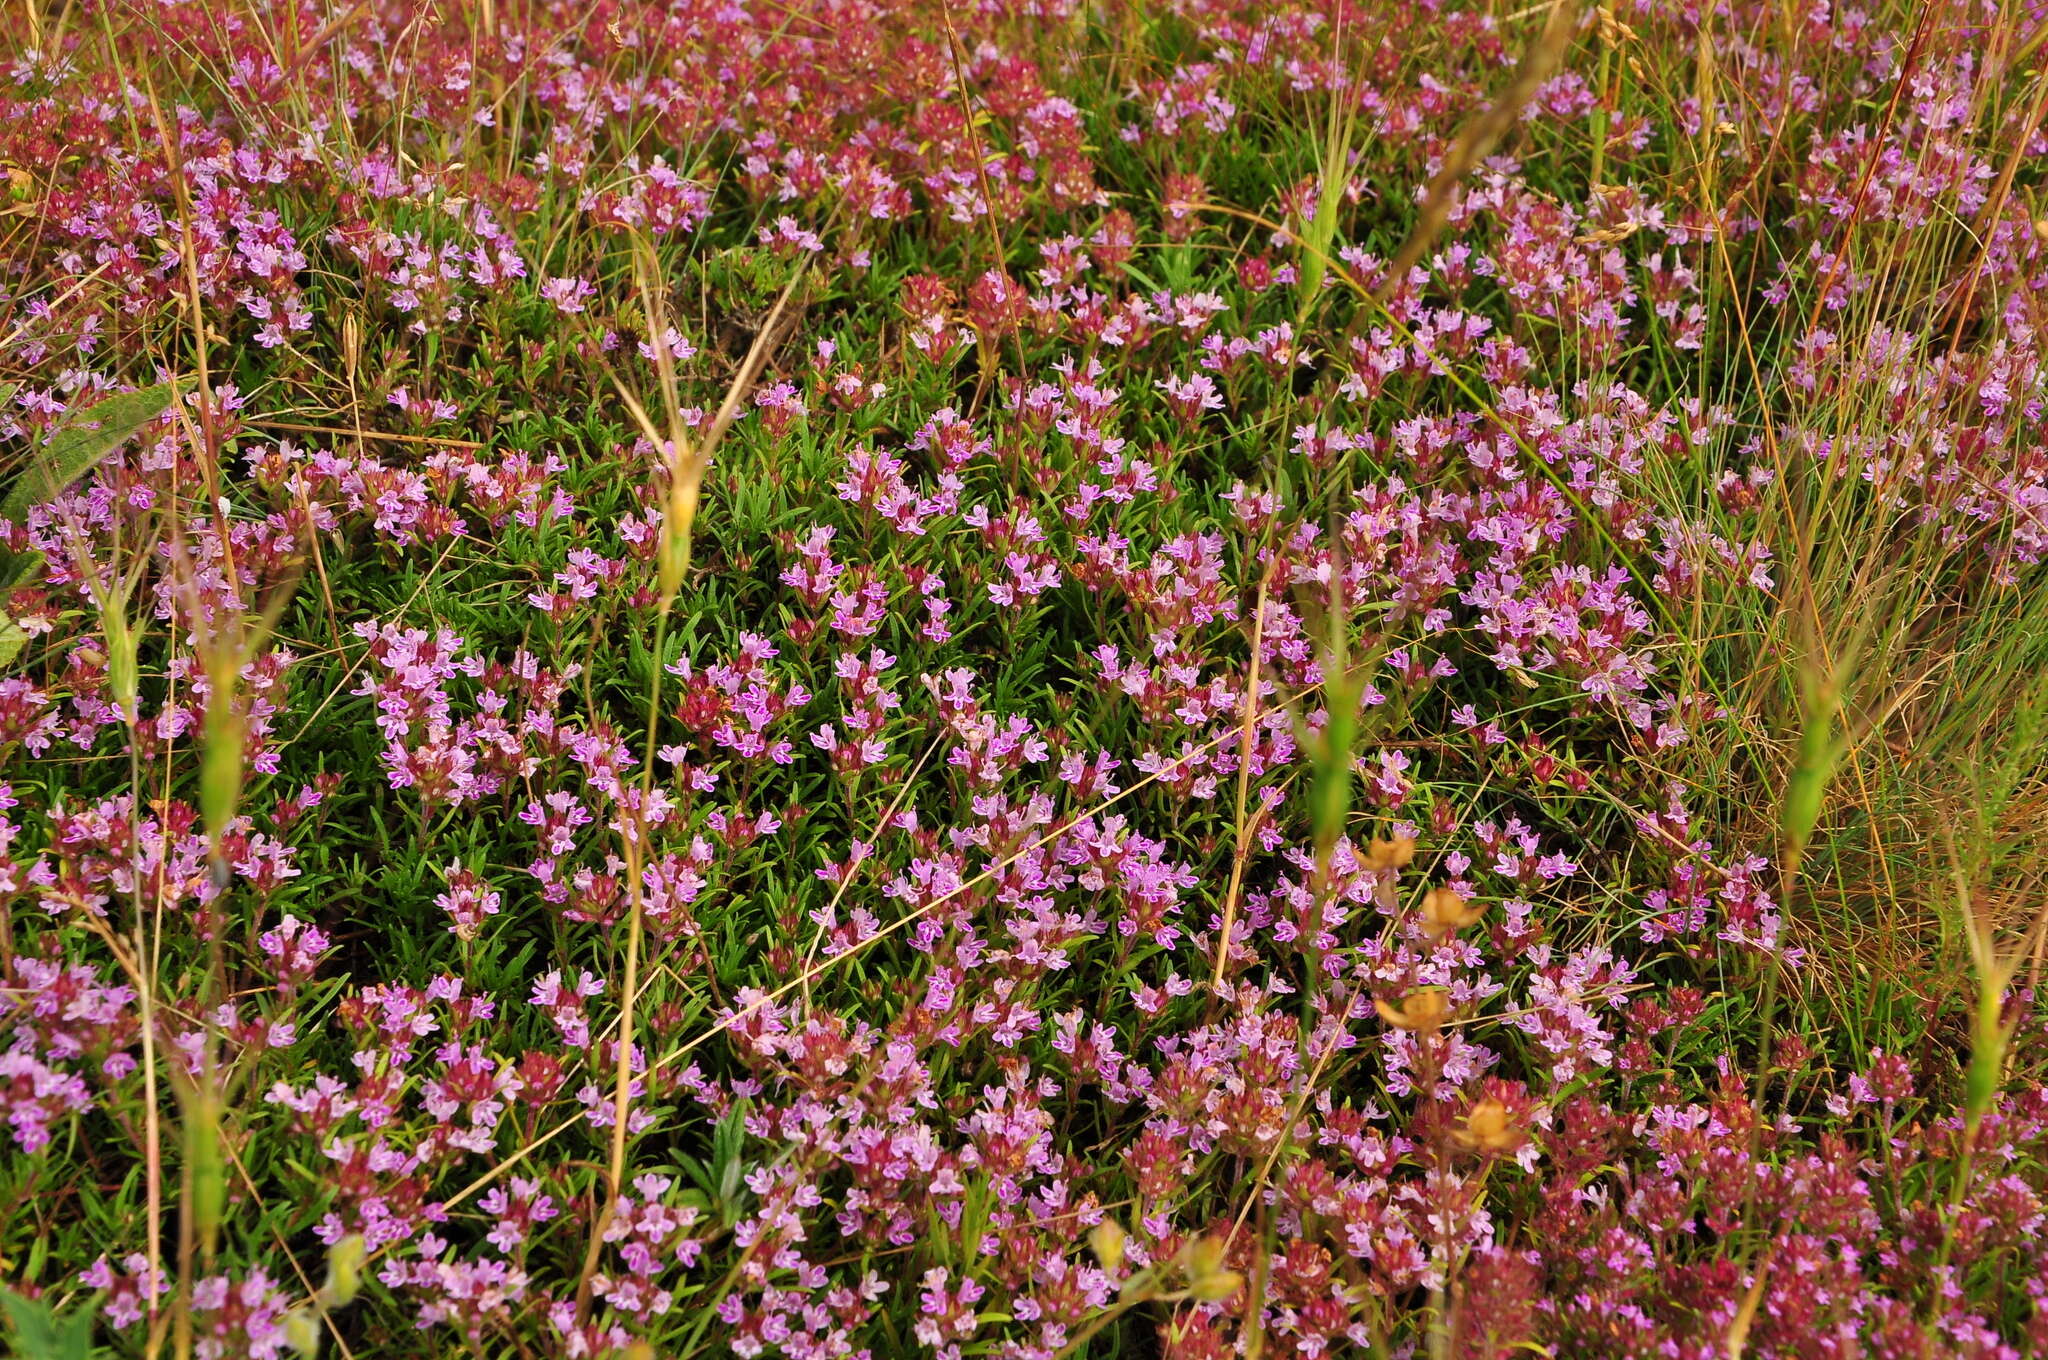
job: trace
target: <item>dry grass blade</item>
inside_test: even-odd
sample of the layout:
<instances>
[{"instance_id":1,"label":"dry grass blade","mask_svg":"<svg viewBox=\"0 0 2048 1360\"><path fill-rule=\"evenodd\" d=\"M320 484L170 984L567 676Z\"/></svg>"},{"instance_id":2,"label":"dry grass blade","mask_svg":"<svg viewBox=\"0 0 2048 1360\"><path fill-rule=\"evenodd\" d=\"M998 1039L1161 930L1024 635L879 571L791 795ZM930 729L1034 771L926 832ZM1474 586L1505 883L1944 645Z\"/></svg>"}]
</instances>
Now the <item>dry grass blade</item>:
<instances>
[{"instance_id":1,"label":"dry grass blade","mask_svg":"<svg viewBox=\"0 0 2048 1360\"><path fill-rule=\"evenodd\" d=\"M660 695L670 610L688 570L694 525L705 475L717 449L772 352L781 317L806 274L803 263L793 272L731 379L710 426L699 439L692 439L682 416L656 255L650 246L638 242L635 254L636 273L670 427L667 499L658 558L658 601L639 805L644 808L651 797L660 710ZM607 1227L625 1194L631 1113L632 1059L645 929L643 863L648 830L633 807L620 809L625 888L630 902L613 1086L612 1123L607 1169L608 1203L590 1230L575 1299L579 1316L587 1313ZM663 443L645 409L614 372L613 381L639 426L659 451Z\"/></svg>"},{"instance_id":2,"label":"dry grass blade","mask_svg":"<svg viewBox=\"0 0 2048 1360\"><path fill-rule=\"evenodd\" d=\"M30 0L0 109L0 945L0 1275L51 1320L138 1360L259 1352L702 1360L728 1352L1462 1356L1598 1352L1622 1317L1651 1349L1775 1355L1814 1335L2027 1348L2035 1245L1993 1229L2048 1192L2048 1041L2027 1001L2048 959L2048 206L2028 156L2048 128L2041 17L2014 2L1688 7L1537 0L1473 7L1107 0L1038 22L1015 6L885 0L838 23L799 6L379 6L367 0L177 0L174 23L130 5ZM1794 1271L1815 1234L1899 1271ZM1705 1136L1725 1185L1702 1200L1685 1153ZM1841 1194L1785 1196L1817 1157Z\"/></svg>"},{"instance_id":3,"label":"dry grass blade","mask_svg":"<svg viewBox=\"0 0 2048 1360\"><path fill-rule=\"evenodd\" d=\"M1251 644L1252 648L1241 723L1233 820L1234 845L1230 877L1226 891L1211 982L1212 991L1220 992L1224 980L1246 864L1250 853L1250 832L1247 819L1247 799L1259 708L1265 615L1271 568L1261 578L1256 600Z\"/></svg>"},{"instance_id":4,"label":"dry grass blade","mask_svg":"<svg viewBox=\"0 0 2048 1360\"><path fill-rule=\"evenodd\" d=\"M1541 86L1559 69L1577 28L1579 0L1554 0L1543 28L1525 51L1506 89L1482 115L1468 124L1446 153L1443 163L1426 188L1417 223L1395 253L1376 295L1384 302L1434 243L1448 218L1454 193L1467 174L1497 146Z\"/></svg>"},{"instance_id":5,"label":"dry grass blade","mask_svg":"<svg viewBox=\"0 0 2048 1360\"><path fill-rule=\"evenodd\" d=\"M1210 750L1238 735L1235 728L1192 747L1144 778L1093 804L923 906L904 914L839 954L819 962L647 1065L643 1072L649 1079L747 1018L808 985L819 976L896 935L1072 831L1076 827L1207 754ZM555 1124L462 1187L441 1204L451 1209L483 1191L548 1144L587 1121L580 1113Z\"/></svg>"}]
</instances>

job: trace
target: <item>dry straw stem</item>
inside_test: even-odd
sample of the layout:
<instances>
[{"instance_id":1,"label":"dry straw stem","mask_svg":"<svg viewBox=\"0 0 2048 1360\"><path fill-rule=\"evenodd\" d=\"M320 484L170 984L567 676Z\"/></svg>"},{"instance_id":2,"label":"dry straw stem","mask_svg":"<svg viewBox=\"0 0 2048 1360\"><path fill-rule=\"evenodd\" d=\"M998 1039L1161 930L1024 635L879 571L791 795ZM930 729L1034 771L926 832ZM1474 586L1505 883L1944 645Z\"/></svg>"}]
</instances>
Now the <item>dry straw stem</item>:
<instances>
[{"instance_id":1,"label":"dry straw stem","mask_svg":"<svg viewBox=\"0 0 2048 1360\"><path fill-rule=\"evenodd\" d=\"M997 878L1002 872L1110 808L1202 756L1237 734L1234 728L1197 745L1126 788L1086 808L925 905L907 913L842 952L804 969L801 973L648 1064L641 1074L648 1080L738 1023L806 986L817 977L899 933L976 888ZM444 1207L451 1209L479 1193L554 1140L587 1121L585 1115L579 1113L553 1125L443 1201ZM1298 697L1305 697L1322 686L1307 686Z\"/></svg>"},{"instance_id":2,"label":"dry straw stem","mask_svg":"<svg viewBox=\"0 0 2048 1360\"><path fill-rule=\"evenodd\" d=\"M1578 24L1579 0L1554 0L1544 26L1525 51L1510 82L1487 112L1468 123L1445 155L1443 163L1426 188L1418 221L1396 252L1375 297L1383 303L1428 250L1447 222L1457 184L1498 144L1542 85L1560 68Z\"/></svg>"},{"instance_id":3,"label":"dry straw stem","mask_svg":"<svg viewBox=\"0 0 2048 1360\"><path fill-rule=\"evenodd\" d=\"M670 437L664 441L645 408L614 371L612 381L636 422L657 450L668 447L668 481L658 564L658 601L639 808L622 809L621 825L629 915L618 1037L615 1042L613 1117L607 1166L608 1201L589 1237L575 1295L579 1317L587 1312L607 1225L615 1213L627 1182L633 1046L644 939L643 860L646 830L638 820L652 790L668 617L689 567L693 529L704 476L719 444L737 416L742 400L768 359L781 316L804 277L807 265L800 262L732 377L711 424L700 440L693 440L682 415L674 358L667 341L668 327L658 256L645 238L634 239L634 270L657 370Z\"/></svg>"},{"instance_id":4,"label":"dry straw stem","mask_svg":"<svg viewBox=\"0 0 2048 1360\"><path fill-rule=\"evenodd\" d=\"M693 439L682 414L673 356L667 344L667 312L663 301L658 259L648 242L636 240L634 266L660 382L663 412L670 427L665 438L642 402L615 371L609 371L615 389L640 430L658 452L666 448L669 472L659 565L659 615L665 617L687 571L691 553L691 537L704 478L718 446L738 414L740 404L769 358L782 316L806 274L809 262L801 261L751 343L702 439Z\"/></svg>"},{"instance_id":5,"label":"dry straw stem","mask_svg":"<svg viewBox=\"0 0 2048 1360\"><path fill-rule=\"evenodd\" d=\"M1272 573L1271 567L1261 576L1256 599L1249 670L1240 729L1239 757L1234 804L1234 846L1231 871L1225 898L1211 983L1212 992L1222 988L1251 839L1247 816L1248 785L1259 710L1264 617Z\"/></svg>"},{"instance_id":6,"label":"dry straw stem","mask_svg":"<svg viewBox=\"0 0 2048 1360\"><path fill-rule=\"evenodd\" d=\"M944 732L934 735L904 779L897 793L879 819L871 835L871 843L879 841L881 835L900 811L916 784L916 780L944 737ZM859 860L850 864L841 877L823 913L825 920L832 920L840 904L866 860ZM826 927L821 923L806 949L803 966L808 970L824 937ZM808 1009L810 1001L810 989L807 981L803 988L805 1004Z\"/></svg>"}]
</instances>

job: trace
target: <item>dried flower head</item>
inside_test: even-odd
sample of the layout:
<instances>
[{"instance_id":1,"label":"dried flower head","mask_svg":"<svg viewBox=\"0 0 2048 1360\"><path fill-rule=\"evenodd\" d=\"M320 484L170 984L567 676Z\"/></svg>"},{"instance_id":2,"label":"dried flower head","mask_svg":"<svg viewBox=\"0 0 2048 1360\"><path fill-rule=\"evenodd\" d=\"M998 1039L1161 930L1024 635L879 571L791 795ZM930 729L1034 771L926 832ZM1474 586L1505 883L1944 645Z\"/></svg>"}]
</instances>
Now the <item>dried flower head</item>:
<instances>
[{"instance_id":1,"label":"dried flower head","mask_svg":"<svg viewBox=\"0 0 2048 1360\"><path fill-rule=\"evenodd\" d=\"M1089 1231L1088 1238L1091 1250L1104 1270L1114 1276L1120 1269L1125 1256L1128 1234L1114 1217L1106 1217Z\"/></svg>"},{"instance_id":2,"label":"dried flower head","mask_svg":"<svg viewBox=\"0 0 2048 1360\"><path fill-rule=\"evenodd\" d=\"M1463 1149L1493 1154L1505 1154L1518 1148L1526 1136L1526 1131L1516 1126L1507 1107L1502 1101L1489 1097L1474 1104L1458 1127L1452 1131L1451 1138Z\"/></svg>"},{"instance_id":3,"label":"dried flower head","mask_svg":"<svg viewBox=\"0 0 2048 1360\"><path fill-rule=\"evenodd\" d=\"M1447 991L1439 986L1417 989L1404 998L1398 1007L1375 997L1375 1010L1386 1023L1400 1030L1433 1032L1442 1026L1450 1010Z\"/></svg>"},{"instance_id":4,"label":"dried flower head","mask_svg":"<svg viewBox=\"0 0 2048 1360\"><path fill-rule=\"evenodd\" d=\"M1366 858L1367 868L1374 871L1399 870L1406 868L1413 860L1416 852L1416 841L1412 836L1398 835L1391 838L1377 838L1370 843Z\"/></svg>"},{"instance_id":5,"label":"dried flower head","mask_svg":"<svg viewBox=\"0 0 2048 1360\"><path fill-rule=\"evenodd\" d=\"M1424 897L1421 908L1422 921L1425 932L1433 939L1440 939L1478 921L1485 912L1484 905L1471 902L1446 884L1431 889Z\"/></svg>"},{"instance_id":6,"label":"dried flower head","mask_svg":"<svg viewBox=\"0 0 2048 1360\"><path fill-rule=\"evenodd\" d=\"M1224 1239L1212 1235L1191 1241L1181 1254L1180 1263L1187 1279L1187 1296L1201 1302L1222 1302L1232 1297L1244 1283L1242 1273L1225 1265L1226 1244Z\"/></svg>"}]
</instances>

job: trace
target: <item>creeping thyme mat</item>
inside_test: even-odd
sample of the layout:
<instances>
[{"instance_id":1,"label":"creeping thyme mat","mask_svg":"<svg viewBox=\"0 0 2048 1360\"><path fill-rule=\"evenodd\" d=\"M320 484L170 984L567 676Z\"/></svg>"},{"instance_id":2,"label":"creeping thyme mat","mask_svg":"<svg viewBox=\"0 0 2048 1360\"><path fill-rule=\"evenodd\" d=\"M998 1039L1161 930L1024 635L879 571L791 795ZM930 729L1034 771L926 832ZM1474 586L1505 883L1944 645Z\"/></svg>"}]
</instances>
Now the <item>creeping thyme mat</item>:
<instances>
[{"instance_id":1,"label":"creeping thyme mat","mask_svg":"<svg viewBox=\"0 0 2048 1360\"><path fill-rule=\"evenodd\" d=\"M2048 219L2048 15L2017 0L1439 3L1266 0L8 0L0 57L0 1294L14 1351L33 1360L280 1357L1132 1357L2017 1357L2048 1352L2048 1095L2039 979L2048 911Z\"/></svg>"}]
</instances>

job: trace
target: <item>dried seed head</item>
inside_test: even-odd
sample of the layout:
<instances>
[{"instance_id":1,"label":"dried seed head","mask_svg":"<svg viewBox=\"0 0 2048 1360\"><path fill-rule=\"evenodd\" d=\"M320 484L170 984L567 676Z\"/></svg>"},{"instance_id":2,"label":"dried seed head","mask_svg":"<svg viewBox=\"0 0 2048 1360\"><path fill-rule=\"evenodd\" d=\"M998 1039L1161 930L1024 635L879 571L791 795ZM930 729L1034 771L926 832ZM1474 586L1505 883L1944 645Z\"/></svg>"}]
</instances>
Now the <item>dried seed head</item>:
<instances>
[{"instance_id":1,"label":"dried seed head","mask_svg":"<svg viewBox=\"0 0 2048 1360\"><path fill-rule=\"evenodd\" d=\"M278 1320L278 1327L286 1342L299 1356L312 1360L318 1355L321 1335L317 1321L308 1309L298 1308L290 1311Z\"/></svg>"},{"instance_id":2,"label":"dried seed head","mask_svg":"<svg viewBox=\"0 0 2048 1360\"><path fill-rule=\"evenodd\" d=\"M1433 888L1425 895L1422 905L1422 917L1425 931L1433 939L1440 939L1464 927L1476 923L1484 913L1485 906L1469 902L1448 885Z\"/></svg>"},{"instance_id":3,"label":"dried seed head","mask_svg":"<svg viewBox=\"0 0 2048 1360\"><path fill-rule=\"evenodd\" d=\"M341 319L341 345L346 373L352 386L359 370L363 344L362 319L356 311L350 309L343 311Z\"/></svg>"},{"instance_id":4,"label":"dried seed head","mask_svg":"<svg viewBox=\"0 0 2048 1360\"><path fill-rule=\"evenodd\" d=\"M350 1234L334 1244L328 1255L326 1281L319 1296L323 1305L329 1307L345 1306L355 1298L360 1289L362 1268L367 1256L367 1242L362 1234Z\"/></svg>"},{"instance_id":5,"label":"dried seed head","mask_svg":"<svg viewBox=\"0 0 2048 1360\"><path fill-rule=\"evenodd\" d=\"M1222 1268L1226 1246L1219 1238L1205 1237L1188 1242L1181 1254L1181 1265L1191 1276Z\"/></svg>"},{"instance_id":6,"label":"dried seed head","mask_svg":"<svg viewBox=\"0 0 2048 1360\"><path fill-rule=\"evenodd\" d=\"M1198 1279L1190 1279L1189 1296L1200 1302L1222 1302L1231 1298L1242 1287L1243 1277L1240 1272L1229 1269L1220 1269Z\"/></svg>"},{"instance_id":7,"label":"dried seed head","mask_svg":"<svg viewBox=\"0 0 2048 1360\"><path fill-rule=\"evenodd\" d=\"M1243 1284L1242 1273L1224 1266L1225 1243L1217 1237L1205 1237L1189 1244L1182 1254L1181 1262L1188 1280L1187 1291L1189 1297L1201 1302L1221 1302L1230 1298Z\"/></svg>"},{"instance_id":8,"label":"dried seed head","mask_svg":"<svg viewBox=\"0 0 2048 1360\"><path fill-rule=\"evenodd\" d=\"M1369 846L1366 858L1367 867L1372 870L1405 869L1413 860L1416 850L1416 840L1411 836L1397 836L1390 839L1375 839Z\"/></svg>"},{"instance_id":9,"label":"dried seed head","mask_svg":"<svg viewBox=\"0 0 2048 1360\"><path fill-rule=\"evenodd\" d=\"M1387 1024L1401 1030L1433 1032L1440 1029L1449 1011L1448 995L1444 989L1432 987L1418 990L1407 996L1397 1008L1380 999L1374 1001L1375 1009Z\"/></svg>"},{"instance_id":10,"label":"dried seed head","mask_svg":"<svg viewBox=\"0 0 2048 1360\"><path fill-rule=\"evenodd\" d=\"M1507 1107L1500 1100L1489 1098L1480 1101L1467 1113L1462 1127L1453 1131L1452 1138L1465 1150L1504 1153L1519 1146L1525 1134L1511 1122Z\"/></svg>"},{"instance_id":11,"label":"dried seed head","mask_svg":"<svg viewBox=\"0 0 2048 1360\"><path fill-rule=\"evenodd\" d=\"M1114 1218L1106 1217L1089 1231L1090 1247L1104 1270L1113 1274L1120 1269L1125 1256L1127 1233Z\"/></svg>"}]
</instances>

